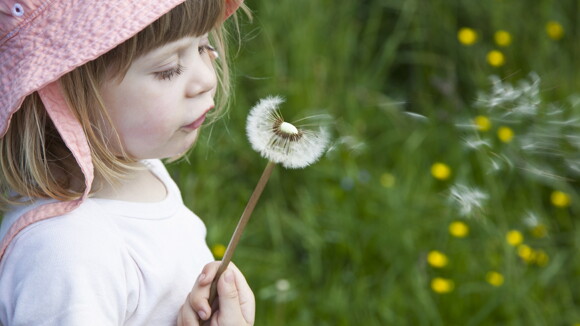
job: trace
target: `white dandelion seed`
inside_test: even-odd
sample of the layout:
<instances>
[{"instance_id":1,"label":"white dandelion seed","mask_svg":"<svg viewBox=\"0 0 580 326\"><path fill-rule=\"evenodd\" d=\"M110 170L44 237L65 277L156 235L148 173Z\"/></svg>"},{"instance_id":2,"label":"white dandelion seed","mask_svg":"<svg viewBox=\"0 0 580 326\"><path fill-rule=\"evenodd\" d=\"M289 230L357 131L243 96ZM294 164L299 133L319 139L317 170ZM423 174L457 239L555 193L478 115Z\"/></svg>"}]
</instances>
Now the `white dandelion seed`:
<instances>
[{"instance_id":1,"label":"white dandelion seed","mask_svg":"<svg viewBox=\"0 0 580 326\"><path fill-rule=\"evenodd\" d=\"M504 116L514 115L518 117L527 116L532 116L536 114L541 103L540 95L540 79L537 74L531 73L526 80L520 81L516 87L506 82L503 82L497 75L490 78L493 85L489 94L480 95L478 102L480 106L486 107L491 110L498 108L506 110Z\"/></svg>"},{"instance_id":2,"label":"white dandelion seed","mask_svg":"<svg viewBox=\"0 0 580 326\"><path fill-rule=\"evenodd\" d=\"M454 185L450 191L450 198L452 202L456 203L459 207L461 215L465 216L469 215L476 209L481 210L485 201L488 199L488 195L480 190L476 188L470 187L463 185Z\"/></svg>"},{"instance_id":3,"label":"white dandelion seed","mask_svg":"<svg viewBox=\"0 0 580 326\"><path fill-rule=\"evenodd\" d=\"M540 226L540 220L535 212L527 211L523 219L525 224L529 227L532 228L537 227L539 224Z\"/></svg>"},{"instance_id":4,"label":"white dandelion seed","mask_svg":"<svg viewBox=\"0 0 580 326\"><path fill-rule=\"evenodd\" d=\"M344 147L347 151L348 150L351 155L357 156L365 152L368 146L365 142L359 140L352 136L343 136L334 141L331 145L330 143L328 150L326 151L327 155L336 152L340 147Z\"/></svg>"},{"instance_id":5,"label":"white dandelion seed","mask_svg":"<svg viewBox=\"0 0 580 326\"><path fill-rule=\"evenodd\" d=\"M483 148L481 147L491 148L491 145L489 141L486 141L478 138L468 137L463 139L463 143L469 148L477 150L478 149Z\"/></svg>"},{"instance_id":6,"label":"white dandelion seed","mask_svg":"<svg viewBox=\"0 0 580 326\"><path fill-rule=\"evenodd\" d=\"M279 163L286 168L303 168L317 161L324 153L327 147L329 140L328 132L322 126L315 130L299 128L283 119L278 108L283 101L282 97L276 96L271 96L261 100L253 107L248 116L246 129L248 138L251 144L253 149L260 153L263 157L275 163Z\"/></svg>"},{"instance_id":7,"label":"white dandelion seed","mask_svg":"<svg viewBox=\"0 0 580 326\"><path fill-rule=\"evenodd\" d=\"M423 115L417 113L406 111L404 114L416 120L424 122L428 122L429 120L429 118Z\"/></svg>"}]
</instances>

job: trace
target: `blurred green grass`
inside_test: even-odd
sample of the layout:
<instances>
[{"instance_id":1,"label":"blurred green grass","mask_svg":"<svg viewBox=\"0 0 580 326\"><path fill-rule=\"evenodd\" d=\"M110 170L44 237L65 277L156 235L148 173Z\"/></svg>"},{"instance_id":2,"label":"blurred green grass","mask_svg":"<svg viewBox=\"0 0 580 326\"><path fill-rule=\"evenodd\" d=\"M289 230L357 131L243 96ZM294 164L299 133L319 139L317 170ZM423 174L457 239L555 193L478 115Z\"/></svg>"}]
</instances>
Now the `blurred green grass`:
<instances>
[{"instance_id":1,"label":"blurred green grass","mask_svg":"<svg viewBox=\"0 0 580 326\"><path fill-rule=\"evenodd\" d=\"M271 1L247 1L255 16L253 23L242 20L242 46L233 49L237 92L229 116L207 128L188 163L172 165L187 204L203 218L208 227L208 243L212 246L226 245L246 202L266 162L250 148L245 136L245 118L250 107L261 98L276 93L288 99L281 109L287 120L323 111L333 114L333 149L321 161L301 171L276 168L233 259L243 269L257 297L257 325L580 325L580 276L578 216L580 209L577 166L580 156L577 139L579 110L580 69L580 4L576 1L542 1L504 0L464 1L372 0L343 2L299 0ZM491 109L478 100L494 88L490 76L496 75L506 88L526 81L533 86L532 71L540 77L538 111L531 116L506 115L506 108ZM467 198L466 190L478 190L486 196L466 214L457 207ZM458 31L468 27L477 33L477 41L469 46L459 42ZM432 176L431 167L439 161L450 169L450 176L441 180ZM449 233L450 223L459 221L470 229L466 237L457 237ZM491 50L502 51L505 63L492 67L485 58ZM556 22L565 32L560 39L551 38L546 31L548 22ZM509 46L497 46L493 35L503 29L512 37ZM441 268L428 262L432 251L441 252L448 260ZM490 120L490 130L478 130L472 121L478 115ZM503 143L496 134L502 125L513 132L513 140ZM508 244L506 236L511 229L520 232L524 242ZM553 204L552 193L560 191L564 198L559 207ZM487 145L470 148L466 140L484 141ZM529 142L540 146L534 152L527 149ZM441 287L432 287L435 278L441 278ZM454 188L460 195L451 200Z\"/></svg>"},{"instance_id":2,"label":"blurred green grass","mask_svg":"<svg viewBox=\"0 0 580 326\"><path fill-rule=\"evenodd\" d=\"M332 114L333 148L321 161L303 170L287 170L277 167L255 211L233 260L244 272L257 297L257 325L580 325L580 250L578 174L580 165L580 127L574 119L580 118L580 4L575 0L550 1L498 0L467 1L369 0L336 2L328 0L246 0L255 17L252 23L242 18L242 45L232 48L236 92L229 115L206 128L188 161L169 165L187 204L204 220L208 228L207 242L213 247L226 245L266 162L250 148L245 135L245 119L250 107L263 97L276 93L288 99L281 111L290 120L324 111ZM506 115L506 107L491 109L478 100L494 87L489 76L496 75L506 87L526 81L532 84L531 71L541 77L538 111L531 116ZM467 214L459 209L474 189L486 195ZM457 39L461 28L469 28L477 33L476 43L466 46ZM561 39L550 38L545 29L548 22L557 22L565 31ZM485 57L494 49L506 56L504 65L491 66ZM470 230L465 237L454 236L448 229L453 222L463 222ZM493 34L503 29L513 38L507 47L496 45ZM449 168L450 177L434 178L431 169L438 162ZM478 130L472 121L479 115L491 121L490 130ZM500 141L496 132L506 126L515 134L510 142ZM516 229L524 241L509 243L505 237ZM444 255L446 263L429 260L434 250ZM468 147L466 141L483 141L485 145ZM533 152L527 149L530 143L541 146Z\"/></svg>"}]
</instances>

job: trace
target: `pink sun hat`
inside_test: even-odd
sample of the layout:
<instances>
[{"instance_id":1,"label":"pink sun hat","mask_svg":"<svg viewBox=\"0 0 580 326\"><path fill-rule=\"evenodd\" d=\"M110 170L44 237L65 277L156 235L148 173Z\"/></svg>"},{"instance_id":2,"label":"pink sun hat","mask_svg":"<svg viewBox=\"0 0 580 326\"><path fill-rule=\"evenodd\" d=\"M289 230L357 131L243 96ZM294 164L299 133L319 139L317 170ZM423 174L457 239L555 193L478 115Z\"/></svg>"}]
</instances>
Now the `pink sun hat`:
<instances>
[{"instance_id":1,"label":"pink sun hat","mask_svg":"<svg viewBox=\"0 0 580 326\"><path fill-rule=\"evenodd\" d=\"M10 228L0 244L0 260L10 242L20 230L37 221L69 212L79 206L89 194L94 175L89 145L81 125L67 105L57 80L65 74L107 52L127 40L185 0L21 0L0 0L0 138L6 133L13 113L20 109L25 97L37 90L50 117L65 143L72 153L84 174L86 187L82 198L72 201L47 204L30 211L18 219ZM224 20L236 11L244 0L226 0Z\"/></svg>"}]
</instances>

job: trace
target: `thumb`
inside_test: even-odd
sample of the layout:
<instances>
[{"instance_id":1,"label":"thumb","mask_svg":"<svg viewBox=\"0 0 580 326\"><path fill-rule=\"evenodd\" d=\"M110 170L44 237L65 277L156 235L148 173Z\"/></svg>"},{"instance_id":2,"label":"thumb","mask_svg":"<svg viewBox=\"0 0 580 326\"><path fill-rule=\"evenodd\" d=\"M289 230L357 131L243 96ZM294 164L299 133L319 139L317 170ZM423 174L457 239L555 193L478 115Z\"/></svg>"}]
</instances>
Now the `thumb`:
<instances>
[{"instance_id":1,"label":"thumb","mask_svg":"<svg viewBox=\"0 0 580 326\"><path fill-rule=\"evenodd\" d=\"M234 273L228 269L224 273L218 282L219 314L219 325L240 325L240 321L245 321L241 309L241 305L238 290L236 286Z\"/></svg>"}]
</instances>

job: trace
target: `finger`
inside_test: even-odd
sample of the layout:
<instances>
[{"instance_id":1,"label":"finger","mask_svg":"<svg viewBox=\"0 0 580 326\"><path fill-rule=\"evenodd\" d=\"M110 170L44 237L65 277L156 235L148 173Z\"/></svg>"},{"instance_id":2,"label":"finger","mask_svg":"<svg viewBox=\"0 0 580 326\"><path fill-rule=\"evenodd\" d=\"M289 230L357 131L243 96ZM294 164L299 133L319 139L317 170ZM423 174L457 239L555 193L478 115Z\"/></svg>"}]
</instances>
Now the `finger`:
<instances>
[{"instance_id":1,"label":"finger","mask_svg":"<svg viewBox=\"0 0 580 326\"><path fill-rule=\"evenodd\" d=\"M193 309L188 304L184 304L179 311L177 325L180 326L199 326L199 321Z\"/></svg>"},{"instance_id":2,"label":"finger","mask_svg":"<svg viewBox=\"0 0 580 326\"><path fill-rule=\"evenodd\" d=\"M210 285L215 276L219 267L221 262L219 261L215 261L205 265L201 273L200 272L200 277L198 277L198 281L197 283L201 286Z\"/></svg>"},{"instance_id":3,"label":"finger","mask_svg":"<svg viewBox=\"0 0 580 326\"><path fill-rule=\"evenodd\" d=\"M219 262L213 262L206 265L198 277L191 292L189 294L187 300L189 304L202 320L208 319L211 314L212 309L208 302L210 289L210 285L212 281L216 274L217 270L219 266Z\"/></svg>"},{"instance_id":4,"label":"finger","mask_svg":"<svg viewBox=\"0 0 580 326\"><path fill-rule=\"evenodd\" d=\"M201 295L195 291L193 291L188 294L187 301L188 305L197 315L201 320L207 320L209 317L212 310L208 303L207 299L203 295Z\"/></svg>"},{"instance_id":5,"label":"finger","mask_svg":"<svg viewBox=\"0 0 580 326\"><path fill-rule=\"evenodd\" d=\"M244 318L248 323L253 324L255 317L255 298L253 292L250 287L241 271L232 263L231 267L234 272L235 276L235 284L238 291L239 298L242 314Z\"/></svg>"},{"instance_id":6,"label":"finger","mask_svg":"<svg viewBox=\"0 0 580 326\"><path fill-rule=\"evenodd\" d=\"M219 310L218 316L220 325L240 325L240 321L245 319L241 310L239 294L236 285L234 271L227 269L218 282L218 288Z\"/></svg>"}]
</instances>

